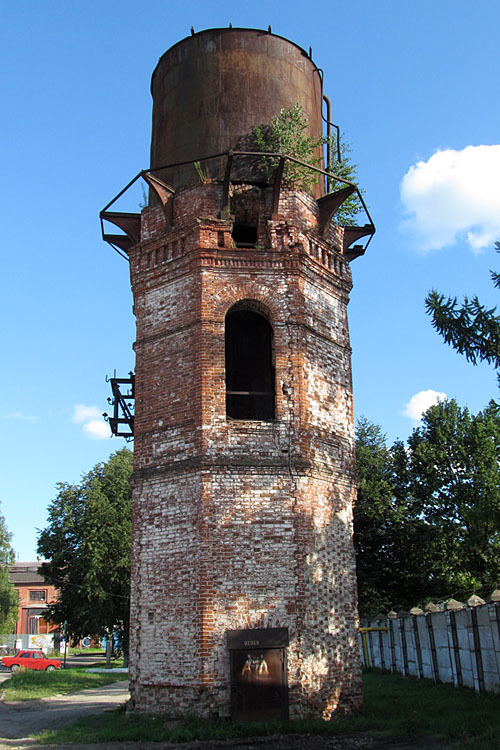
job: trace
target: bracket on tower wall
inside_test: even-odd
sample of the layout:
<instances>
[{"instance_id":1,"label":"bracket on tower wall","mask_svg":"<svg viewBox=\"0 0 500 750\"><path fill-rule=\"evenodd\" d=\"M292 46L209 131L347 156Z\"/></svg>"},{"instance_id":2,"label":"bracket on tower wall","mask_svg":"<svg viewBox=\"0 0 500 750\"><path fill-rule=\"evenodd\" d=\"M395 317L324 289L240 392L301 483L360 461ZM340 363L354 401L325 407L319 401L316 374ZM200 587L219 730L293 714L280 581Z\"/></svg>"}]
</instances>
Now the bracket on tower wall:
<instances>
[{"instance_id":1,"label":"bracket on tower wall","mask_svg":"<svg viewBox=\"0 0 500 750\"><path fill-rule=\"evenodd\" d=\"M330 222L336 212L347 198L355 192L356 188L353 184L348 186L337 191L331 193L317 200L319 208L319 227L322 237L326 237Z\"/></svg>"},{"instance_id":2,"label":"bracket on tower wall","mask_svg":"<svg viewBox=\"0 0 500 750\"><path fill-rule=\"evenodd\" d=\"M141 214L137 213L111 212L103 211L101 214L101 220L103 219L118 226L126 234L120 235L103 234L103 239L113 245L117 246L122 250L127 253L129 249L140 241Z\"/></svg>"},{"instance_id":3,"label":"bracket on tower wall","mask_svg":"<svg viewBox=\"0 0 500 750\"><path fill-rule=\"evenodd\" d=\"M129 190L139 178L143 178L154 192L162 206L167 223L171 225L173 214L173 198L175 193L174 189L152 174L151 170L142 170L108 203L100 213L101 231L103 240L109 243L123 257L128 259L128 250L140 241L141 213L128 213L107 211L111 206ZM104 229L104 221L109 221L123 230L126 234L119 235L106 233Z\"/></svg>"},{"instance_id":4,"label":"bracket on tower wall","mask_svg":"<svg viewBox=\"0 0 500 750\"><path fill-rule=\"evenodd\" d=\"M370 235L370 241L375 231L375 227L371 224L367 224L363 227L355 226L348 226L344 227L343 244L343 253L348 261L350 261L364 254L367 244L364 249L361 245L356 245L352 248L348 248L354 241L363 237Z\"/></svg>"},{"instance_id":5,"label":"bracket on tower wall","mask_svg":"<svg viewBox=\"0 0 500 750\"><path fill-rule=\"evenodd\" d=\"M165 218L168 225L172 225L173 217L173 199L175 192L175 190L150 172L148 171L144 171L140 174L147 183L159 200L162 206Z\"/></svg>"},{"instance_id":6,"label":"bracket on tower wall","mask_svg":"<svg viewBox=\"0 0 500 750\"><path fill-rule=\"evenodd\" d=\"M113 408L113 417L104 412L103 417L109 423L111 431L115 436L122 437L129 439L133 438L134 432L134 415L133 415L135 395L135 376L131 371L128 378L107 378L111 385L112 397L108 398L108 402Z\"/></svg>"}]
</instances>

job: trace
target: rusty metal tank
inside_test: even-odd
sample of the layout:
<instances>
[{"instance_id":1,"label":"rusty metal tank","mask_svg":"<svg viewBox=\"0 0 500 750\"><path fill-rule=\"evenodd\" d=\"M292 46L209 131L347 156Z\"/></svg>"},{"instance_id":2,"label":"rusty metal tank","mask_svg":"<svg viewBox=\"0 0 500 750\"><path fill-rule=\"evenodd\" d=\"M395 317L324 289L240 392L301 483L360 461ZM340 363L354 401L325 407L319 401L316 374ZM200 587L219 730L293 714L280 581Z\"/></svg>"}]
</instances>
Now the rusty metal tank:
<instances>
[{"instance_id":1,"label":"rusty metal tank","mask_svg":"<svg viewBox=\"0 0 500 750\"><path fill-rule=\"evenodd\" d=\"M283 108L288 108L298 101L309 124L309 134L319 139L322 134L322 85L320 73L309 55L297 45L282 37L263 30L235 28L217 28L195 33L174 45L161 57L152 77L153 116L151 152L151 168L197 160L232 149L248 150L254 126L268 123ZM188 186L197 176L193 164L160 171L158 175L176 189ZM224 160L218 159L198 165L205 176L219 179L223 177Z\"/></svg>"}]
</instances>

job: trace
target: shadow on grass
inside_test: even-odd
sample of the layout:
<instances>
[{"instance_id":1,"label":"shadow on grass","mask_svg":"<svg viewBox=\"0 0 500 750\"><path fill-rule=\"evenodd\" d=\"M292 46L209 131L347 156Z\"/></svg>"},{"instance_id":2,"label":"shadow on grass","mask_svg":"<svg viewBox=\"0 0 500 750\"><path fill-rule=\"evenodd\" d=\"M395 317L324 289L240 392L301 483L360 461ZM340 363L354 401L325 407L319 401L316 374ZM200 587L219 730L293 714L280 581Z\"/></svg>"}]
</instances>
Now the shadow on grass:
<instances>
[{"instance_id":1,"label":"shadow on grass","mask_svg":"<svg viewBox=\"0 0 500 750\"><path fill-rule=\"evenodd\" d=\"M161 716L134 714L128 715L122 710L80 720L72 726L40 735L39 741L47 743L110 742L114 741L175 742L218 740L285 734L302 734L330 736L365 734L373 738L408 737L433 737L451 742L454 748L500 748L500 698L490 694L478 695L467 689L459 689L446 685L436 685L432 682L373 670L364 675L365 702L362 712L349 717L339 717L327 722L319 719L243 723L226 720L210 721L191 716L175 724Z\"/></svg>"}]
</instances>

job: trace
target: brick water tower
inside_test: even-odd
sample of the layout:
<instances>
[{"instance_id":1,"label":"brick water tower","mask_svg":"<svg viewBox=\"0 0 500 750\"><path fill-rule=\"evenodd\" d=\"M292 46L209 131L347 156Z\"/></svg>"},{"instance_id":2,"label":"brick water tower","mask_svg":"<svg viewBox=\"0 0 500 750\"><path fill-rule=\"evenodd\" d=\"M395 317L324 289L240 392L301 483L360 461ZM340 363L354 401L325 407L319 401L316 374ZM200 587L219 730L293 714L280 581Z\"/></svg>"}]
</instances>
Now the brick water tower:
<instances>
[{"instance_id":1,"label":"brick water tower","mask_svg":"<svg viewBox=\"0 0 500 750\"><path fill-rule=\"evenodd\" d=\"M293 185L287 175L288 155L257 156L253 129L298 103L314 138L323 136L323 79L309 52L270 31L227 28L194 33L165 52L152 77L153 123L150 168L139 174L149 185L149 205L139 214L119 213L108 205L101 215L126 233L104 237L129 258L137 329L135 378L127 395L136 399L134 420L115 379L114 432L133 425L134 447L130 673L132 697L136 710L250 718L310 715L330 717L334 711L356 709L361 700L352 519L355 485L353 411L347 307L351 283L350 261L365 250L352 242L374 233L373 223L345 228L335 222L336 211L355 188L347 183L330 193L322 164L315 164L316 183L310 192Z\"/></svg>"}]
</instances>

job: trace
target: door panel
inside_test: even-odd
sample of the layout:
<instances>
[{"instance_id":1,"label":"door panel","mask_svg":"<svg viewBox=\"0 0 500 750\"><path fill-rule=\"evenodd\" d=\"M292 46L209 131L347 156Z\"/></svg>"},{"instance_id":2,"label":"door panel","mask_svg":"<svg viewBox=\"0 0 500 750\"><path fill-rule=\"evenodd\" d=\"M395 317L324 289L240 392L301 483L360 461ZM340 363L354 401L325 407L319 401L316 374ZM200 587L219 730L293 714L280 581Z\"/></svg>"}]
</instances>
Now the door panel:
<instances>
[{"instance_id":1,"label":"door panel","mask_svg":"<svg viewBox=\"0 0 500 750\"><path fill-rule=\"evenodd\" d=\"M232 719L249 720L267 720L273 718L288 718L288 696L286 666L286 649L272 648L270 649L231 650Z\"/></svg>"}]
</instances>

